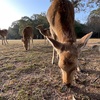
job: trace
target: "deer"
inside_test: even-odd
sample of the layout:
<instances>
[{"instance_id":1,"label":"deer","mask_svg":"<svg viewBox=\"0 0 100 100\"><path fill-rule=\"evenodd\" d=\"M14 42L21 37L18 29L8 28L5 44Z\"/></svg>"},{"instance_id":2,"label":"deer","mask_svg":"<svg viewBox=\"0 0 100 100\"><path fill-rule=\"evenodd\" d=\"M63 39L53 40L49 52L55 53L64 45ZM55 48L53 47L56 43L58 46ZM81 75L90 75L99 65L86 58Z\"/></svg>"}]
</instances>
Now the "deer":
<instances>
[{"instance_id":1,"label":"deer","mask_svg":"<svg viewBox=\"0 0 100 100\"><path fill-rule=\"evenodd\" d=\"M22 32L22 36L23 36L22 40L24 47L27 52L28 48L30 51L30 39L32 39L32 46L33 44L33 28L29 26L28 26L24 28Z\"/></svg>"},{"instance_id":2,"label":"deer","mask_svg":"<svg viewBox=\"0 0 100 100\"><path fill-rule=\"evenodd\" d=\"M41 24L35 27L37 28L35 29L39 30L40 33L44 36L45 42L46 44L46 36L49 37L51 37L50 29L48 28L43 28L43 24Z\"/></svg>"},{"instance_id":3,"label":"deer","mask_svg":"<svg viewBox=\"0 0 100 100\"><path fill-rule=\"evenodd\" d=\"M8 30L7 29L3 29L1 30L0 28L0 34L2 38L2 45L5 44L5 45L8 44L7 38Z\"/></svg>"},{"instance_id":4,"label":"deer","mask_svg":"<svg viewBox=\"0 0 100 100\"><path fill-rule=\"evenodd\" d=\"M52 38L46 36L46 37L53 47L53 52L52 61L52 65L54 62L55 56L55 51L56 51L59 57L58 61L58 65L61 71L62 81L63 86L69 87L68 88L72 86L72 82L74 77L74 75L77 69L78 63L78 58L82 50L86 45L91 36L92 36L93 32L90 32L85 35L78 41L76 40L76 36L74 26L74 7L72 3L68 0L53 0L49 8L48 9L47 14L46 16L50 26L50 32L52 36Z\"/></svg>"}]
</instances>

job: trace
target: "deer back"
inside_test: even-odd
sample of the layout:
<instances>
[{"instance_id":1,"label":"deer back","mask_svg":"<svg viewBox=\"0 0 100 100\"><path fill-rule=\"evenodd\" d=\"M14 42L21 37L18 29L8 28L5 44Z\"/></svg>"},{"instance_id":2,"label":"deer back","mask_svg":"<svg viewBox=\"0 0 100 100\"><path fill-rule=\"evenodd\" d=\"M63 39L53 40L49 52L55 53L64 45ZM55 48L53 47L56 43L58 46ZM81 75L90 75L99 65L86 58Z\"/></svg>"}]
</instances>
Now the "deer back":
<instances>
[{"instance_id":1,"label":"deer back","mask_svg":"<svg viewBox=\"0 0 100 100\"><path fill-rule=\"evenodd\" d=\"M25 27L25 29L23 31L23 38L25 39L27 39L25 38L30 39L30 37L33 37L33 31L32 27Z\"/></svg>"},{"instance_id":2,"label":"deer back","mask_svg":"<svg viewBox=\"0 0 100 100\"><path fill-rule=\"evenodd\" d=\"M0 35L3 37L7 36L8 30L6 29L2 29L4 30L0 30Z\"/></svg>"},{"instance_id":3,"label":"deer back","mask_svg":"<svg viewBox=\"0 0 100 100\"><path fill-rule=\"evenodd\" d=\"M51 28L52 28L55 34L60 42L63 42L74 41L72 42L76 41L76 38L74 30L74 8L71 2L67 0L53 0L52 4L51 5L48 10L47 14L47 18Z\"/></svg>"}]
</instances>

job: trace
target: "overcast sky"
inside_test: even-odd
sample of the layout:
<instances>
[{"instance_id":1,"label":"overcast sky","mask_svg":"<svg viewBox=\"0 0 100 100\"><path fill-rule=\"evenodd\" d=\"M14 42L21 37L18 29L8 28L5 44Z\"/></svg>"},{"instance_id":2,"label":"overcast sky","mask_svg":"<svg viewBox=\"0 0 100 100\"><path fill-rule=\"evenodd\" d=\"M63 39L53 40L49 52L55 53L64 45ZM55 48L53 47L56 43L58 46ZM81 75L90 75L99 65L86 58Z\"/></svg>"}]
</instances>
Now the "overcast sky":
<instances>
[{"instance_id":1,"label":"overcast sky","mask_svg":"<svg viewBox=\"0 0 100 100\"><path fill-rule=\"evenodd\" d=\"M7 27L11 26L12 22L16 21L17 20L21 19L21 17L26 16L30 17L34 14L40 14L42 12L46 12L49 7L51 3L50 4L50 0L0 0L0 27L1 29L5 28L9 28ZM80 12L82 13L77 13L75 17L76 20L80 20L82 23L86 22L87 16L89 13L89 12L86 13L82 12L84 13Z\"/></svg>"}]
</instances>

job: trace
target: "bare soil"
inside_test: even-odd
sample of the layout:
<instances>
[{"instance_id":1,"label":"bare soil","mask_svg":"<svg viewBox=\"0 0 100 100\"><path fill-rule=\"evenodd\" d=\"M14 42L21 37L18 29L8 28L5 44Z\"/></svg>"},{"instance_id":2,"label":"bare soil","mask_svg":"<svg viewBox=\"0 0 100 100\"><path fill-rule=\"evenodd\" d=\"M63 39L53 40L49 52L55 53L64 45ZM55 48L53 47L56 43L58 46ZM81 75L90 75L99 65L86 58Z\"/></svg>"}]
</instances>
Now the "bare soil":
<instances>
[{"instance_id":1,"label":"bare soil","mask_svg":"<svg viewBox=\"0 0 100 100\"><path fill-rule=\"evenodd\" d=\"M34 40L34 44L30 51L25 51L22 45L21 40L8 40L9 44L7 45L1 45L1 40L0 43L0 100L100 100L100 51L99 53L100 45L100 39L91 39L86 47L83 49L79 59L79 65L82 71L80 72L76 72L75 74L75 78L73 81L73 86L70 90L66 91L62 91L62 82L60 69L57 64L52 65L51 63L52 51L52 47L49 43L45 44L45 40ZM95 45L99 47L99 49L92 47Z\"/></svg>"}]
</instances>

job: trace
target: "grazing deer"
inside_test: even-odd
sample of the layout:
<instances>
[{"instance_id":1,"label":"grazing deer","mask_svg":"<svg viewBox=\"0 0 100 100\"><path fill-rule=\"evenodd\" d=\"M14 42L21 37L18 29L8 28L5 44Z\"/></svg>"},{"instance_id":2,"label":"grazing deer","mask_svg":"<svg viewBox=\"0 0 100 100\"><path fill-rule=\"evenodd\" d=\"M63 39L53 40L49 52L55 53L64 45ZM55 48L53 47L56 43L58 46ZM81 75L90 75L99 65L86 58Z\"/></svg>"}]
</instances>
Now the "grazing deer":
<instances>
[{"instance_id":1,"label":"grazing deer","mask_svg":"<svg viewBox=\"0 0 100 100\"><path fill-rule=\"evenodd\" d=\"M0 28L0 34L2 38L2 45L5 44L5 45L8 44L7 39L8 30L6 29L1 30Z\"/></svg>"},{"instance_id":2,"label":"grazing deer","mask_svg":"<svg viewBox=\"0 0 100 100\"><path fill-rule=\"evenodd\" d=\"M22 33L23 36L22 41L26 50L28 50L28 47L30 50L30 39L32 39L32 46L33 44L33 31L32 27L28 27L30 26L26 27L25 27Z\"/></svg>"},{"instance_id":3,"label":"grazing deer","mask_svg":"<svg viewBox=\"0 0 100 100\"><path fill-rule=\"evenodd\" d=\"M46 36L49 37L51 37L51 34L49 28L43 28L43 24L41 24L37 26L36 29L39 30L40 33L44 36L45 42L46 44Z\"/></svg>"},{"instance_id":4,"label":"grazing deer","mask_svg":"<svg viewBox=\"0 0 100 100\"><path fill-rule=\"evenodd\" d=\"M76 69L77 69L78 61L78 57L82 48L86 45L88 41L92 34L92 32L89 33L82 37L77 43L76 38L74 27L74 9L73 5L70 1L66 0L53 0L52 3L47 12L47 19L50 25L50 31L53 37L54 38L51 38L47 37L47 38L53 47L54 48L53 51L52 63L54 63L54 51L55 49L59 57L58 62L58 64L60 68L62 73L62 77L63 83L64 84L68 86L70 86L72 83L73 76Z\"/></svg>"}]
</instances>

